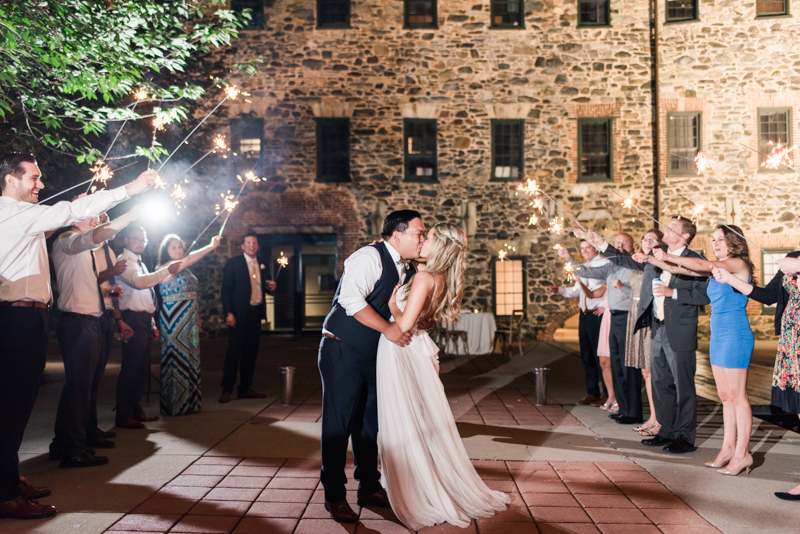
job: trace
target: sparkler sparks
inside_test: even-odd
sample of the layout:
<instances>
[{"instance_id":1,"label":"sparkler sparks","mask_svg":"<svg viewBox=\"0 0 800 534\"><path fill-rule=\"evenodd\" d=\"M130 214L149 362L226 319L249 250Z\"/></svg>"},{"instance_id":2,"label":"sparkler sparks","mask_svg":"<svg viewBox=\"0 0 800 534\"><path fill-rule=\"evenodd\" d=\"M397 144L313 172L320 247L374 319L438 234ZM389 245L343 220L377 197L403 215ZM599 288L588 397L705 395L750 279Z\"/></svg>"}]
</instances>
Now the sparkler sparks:
<instances>
[{"instance_id":1,"label":"sparkler sparks","mask_svg":"<svg viewBox=\"0 0 800 534\"><path fill-rule=\"evenodd\" d=\"M103 160L99 159L95 164L90 170L93 174L92 182L100 182L105 186L108 180L114 176L114 173Z\"/></svg>"},{"instance_id":2,"label":"sparkler sparks","mask_svg":"<svg viewBox=\"0 0 800 534\"><path fill-rule=\"evenodd\" d=\"M705 171L715 171L715 162L707 157L702 151L698 151L694 159L698 175L702 175Z\"/></svg>"},{"instance_id":3,"label":"sparkler sparks","mask_svg":"<svg viewBox=\"0 0 800 534\"><path fill-rule=\"evenodd\" d=\"M257 176L252 170L245 173L244 177L243 179L241 175L237 175L237 179L244 184L249 181L254 183L258 183L262 181L262 178Z\"/></svg>"},{"instance_id":4,"label":"sparkler sparks","mask_svg":"<svg viewBox=\"0 0 800 534\"><path fill-rule=\"evenodd\" d=\"M784 146L779 142L776 144L769 140L769 145L773 147L771 152L765 159L761 166L770 169L779 169L782 165L791 168L793 164L790 153L798 147L796 146Z\"/></svg>"},{"instance_id":5,"label":"sparkler sparks","mask_svg":"<svg viewBox=\"0 0 800 534\"><path fill-rule=\"evenodd\" d=\"M221 204L216 204L215 209L215 214L219 215L223 211L232 212L239 203L235 196L229 190L224 194L219 194L223 200Z\"/></svg>"},{"instance_id":6,"label":"sparkler sparks","mask_svg":"<svg viewBox=\"0 0 800 534\"><path fill-rule=\"evenodd\" d=\"M522 184L518 186L517 190L526 194L530 196L537 196L540 192L539 187L535 179L527 179L526 184Z\"/></svg>"},{"instance_id":7,"label":"sparkler sparks","mask_svg":"<svg viewBox=\"0 0 800 534\"><path fill-rule=\"evenodd\" d=\"M573 265L571 263L567 262L566 262L563 268L569 282L573 283L576 281L577 277L574 271Z\"/></svg>"},{"instance_id":8,"label":"sparkler sparks","mask_svg":"<svg viewBox=\"0 0 800 534\"><path fill-rule=\"evenodd\" d=\"M502 262L508 259L508 253L511 252L516 252L516 248L506 243L504 245L505 249L502 249L498 251L498 260Z\"/></svg>"},{"instance_id":9,"label":"sparkler sparks","mask_svg":"<svg viewBox=\"0 0 800 534\"><path fill-rule=\"evenodd\" d=\"M226 93L227 97L233 100L235 100L241 92L239 88L233 85L229 85L231 86L226 87L224 91Z\"/></svg>"},{"instance_id":10,"label":"sparkler sparks","mask_svg":"<svg viewBox=\"0 0 800 534\"><path fill-rule=\"evenodd\" d=\"M560 235L564 230L564 219L561 217L554 217L549 223L548 231L556 235Z\"/></svg>"},{"instance_id":11,"label":"sparkler sparks","mask_svg":"<svg viewBox=\"0 0 800 534\"><path fill-rule=\"evenodd\" d=\"M632 209L634 206L636 199L632 198L632 192L631 194L626 200L625 198L622 204L622 207L626 209Z\"/></svg>"},{"instance_id":12,"label":"sparkler sparks","mask_svg":"<svg viewBox=\"0 0 800 534\"><path fill-rule=\"evenodd\" d=\"M224 151L228 149L225 137L221 135L219 135L214 138L214 150L222 150Z\"/></svg>"},{"instance_id":13,"label":"sparkler sparks","mask_svg":"<svg viewBox=\"0 0 800 534\"><path fill-rule=\"evenodd\" d=\"M691 214L691 218L693 223L697 225L702 217L705 211L705 207L701 204L695 204Z\"/></svg>"},{"instance_id":14,"label":"sparkler sparks","mask_svg":"<svg viewBox=\"0 0 800 534\"><path fill-rule=\"evenodd\" d=\"M154 129L154 133L155 135L155 131L164 130L164 126L167 124L167 120L161 117L154 117L153 121L152 122Z\"/></svg>"},{"instance_id":15,"label":"sparkler sparks","mask_svg":"<svg viewBox=\"0 0 800 534\"><path fill-rule=\"evenodd\" d=\"M277 260L277 262L279 266L275 276L276 281L282 269L286 267L287 266L289 262L289 258L284 255L283 251L281 251L280 256Z\"/></svg>"},{"instance_id":16,"label":"sparkler sparks","mask_svg":"<svg viewBox=\"0 0 800 534\"><path fill-rule=\"evenodd\" d=\"M173 190L170 195L174 199L177 210L177 214L180 215L180 210L187 208L184 202L187 197L187 195L180 185L177 184L173 186Z\"/></svg>"},{"instance_id":17,"label":"sparkler sparks","mask_svg":"<svg viewBox=\"0 0 800 534\"><path fill-rule=\"evenodd\" d=\"M142 101L147 99L148 98L148 94L146 89L142 88L139 88L133 95L136 99L138 101Z\"/></svg>"}]
</instances>

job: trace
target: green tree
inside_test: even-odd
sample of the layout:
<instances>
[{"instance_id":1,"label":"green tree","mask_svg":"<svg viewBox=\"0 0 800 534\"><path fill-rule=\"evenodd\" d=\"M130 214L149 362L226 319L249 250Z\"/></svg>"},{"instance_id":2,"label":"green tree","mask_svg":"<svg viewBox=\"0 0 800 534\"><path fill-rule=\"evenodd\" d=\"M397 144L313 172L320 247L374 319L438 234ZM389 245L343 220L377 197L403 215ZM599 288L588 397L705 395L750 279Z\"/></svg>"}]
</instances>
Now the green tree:
<instances>
[{"instance_id":1,"label":"green tree","mask_svg":"<svg viewBox=\"0 0 800 534\"><path fill-rule=\"evenodd\" d=\"M92 161L102 154L93 146L111 122L157 117L168 123L186 118L185 104L199 99L206 90L192 81L185 68L218 48L227 46L251 17L249 11L235 13L225 8L224 0L12 0L0 4L0 151L40 151L43 146L57 153L76 155L79 162ZM152 147L139 147L139 151L152 159L165 154L157 141ZM255 62L235 66L251 75L255 73ZM223 80L213 79L212 83L225 84Z\"/></svg>"}]
</instances>

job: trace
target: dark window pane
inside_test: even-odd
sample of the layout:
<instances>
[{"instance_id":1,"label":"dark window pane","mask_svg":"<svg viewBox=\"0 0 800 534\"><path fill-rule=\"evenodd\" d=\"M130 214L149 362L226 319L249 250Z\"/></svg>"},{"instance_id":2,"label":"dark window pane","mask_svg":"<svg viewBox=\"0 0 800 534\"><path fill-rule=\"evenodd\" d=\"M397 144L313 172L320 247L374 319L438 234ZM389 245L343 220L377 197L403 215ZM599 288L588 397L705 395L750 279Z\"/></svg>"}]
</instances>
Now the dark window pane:
<instances>
[{"instance_id":1,"label":"dark window pane","mask_svg":"<svg viewBox=\"0 0 800 534\"><path fill-rule=\"evenodd\" d=\"M436 13L436 0L405 0L405 21L406 27L432 28L437 26Z\"/></svg>"},{"instance_id":2,"label":"dark window pane","mask_svg":"<svg viewBox=\"0 0 800 534\"><path fill-rule=\"evenodd\" d=\"M789 110L776 110L774 111L759 111L759 150L762 154L767 155L773 150L773 146L780 142L784 146L789 144ZM760 162L764 162L764 156L760 155Z\"/></svg>"},{"instance_id":3,"label":"dark window pane","mask_svg":"<svg viewBox=\"0 0 800 534\"><path fill-rule=\"evenodd\" d=\"M350 23L350 0L317 0L317 26L321 28L328 27L349 27Z\"/></svg>"},{"instance_id":4,"label":"dark window pane","mask_svg":"<svg viewBox=\"0 0 800 534\"><path fill-rule=\"evenodd\" d=\"M491 26L496 27L523 27L523 0L491 0L491 15L492 17Z\"/></svg>"},{"instance_id":5,"label":"dark window pane","mask_svg":"<svg viewBox=\"0 0 800 534\"><path fill-rule=\"evenodd\" d=\"M405 120L405 141L404 145L406 160L406 179L417 181L433 181L437 179L437 137L436 120Z\"/></svg>"},{"instance_id":6,"label":"dark window pane","mask_svg":"<svg viewBox=\"0 0 800 534\"><path fill-rule=\"evenodd\" d=\"M610 157L611 148L610 121L592 121L590 122L579 122L579 143L580 147L579 162L579 174L582 179L611 179Z\"/></svg>"},{"instance_id":7,"label":"dark window pane","mask_svg":"<svg viewBox=\"0 0 800 534\"><path fill-rule=\"evenodd\" d=\"M493 171L492 179L501 180L505 179L512 180L518 180L523 173L523 161L524 121L497 121L492 124Z\"/></svg>"},{"instance_id":8,"label":"dark window pane","mask_svg":"<svg viewBox=\"0 0 800 534\"><path fill-rule=\"evenodd\" d=\"M582 26L605 25L609 25L609 17L608 0L597 1L587 0L580 0L579 7L578 23Z\"/></svg>"},{"instance_id":9,"label":"dark window pane","mask_svg":"<svg viewBox=\"0 0 800 534\"><path fill-rule=\"evenodd\" d=\"M787 14L786 0L757 0L757 15L763 16Z\"/></svg>"},{"instance_id":10,"label":"dark window pane","mask_svg":"<svg viewBox=\"0 0 800 534\"><path fill-rule=\"evenodd\" d=\"M259 30L264 28L264 4L263 0L231 0L231 10L240 13L245 9L251 9L251 19L248 24L244 29L251 30Z\"/></svg>"},{"instance_id":11,"label":"dark window pane","mask_svg":"<svg viewBox=\"0 0 800 534\"><path fill-rule=\"evenodd\" d=\"M349 132L350 120L346 119L317 119L317 181L324 182L343 182L350 181L350 167L349 163L350 153Z\"/></svg>"},{"instance_id":12,"label":"dark window pane","mask_svg":"<svg viewBox=\"0 0 800 534\"><path fill-rule=\"evenodd\" d=\"M696 4L697 0L667 0L667 7L666 20L671 21L692 20L696 18Z\"/></svg>"},{"instance_id":13,"label":"dark window pane","mask_svg":"<svg viewBox=\"0 0 800 534\"><path fill-rule=\"evenodd\" d=\"M695 171L694 159L699 149L699 114L692 115L674 115L669 117L667 127L669 154L669 171L675 173L690 173Z\"/></svg>"}]
</instances>

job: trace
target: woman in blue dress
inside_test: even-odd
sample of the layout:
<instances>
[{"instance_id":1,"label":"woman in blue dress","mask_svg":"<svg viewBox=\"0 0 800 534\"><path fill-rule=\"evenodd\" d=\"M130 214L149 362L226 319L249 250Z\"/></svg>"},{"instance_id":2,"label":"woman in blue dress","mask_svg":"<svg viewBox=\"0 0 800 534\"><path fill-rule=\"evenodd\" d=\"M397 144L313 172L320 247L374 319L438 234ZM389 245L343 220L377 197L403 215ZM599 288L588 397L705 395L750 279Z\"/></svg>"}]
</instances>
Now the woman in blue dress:
<instances>
[{"instance_id":1,"label":"woman in blue dress","mask_svg":"<svg viewBox=\"0 0 800 534\"><path fill-rule=\"evenodd\" d=\"M201 409L199 342L200 324L198 316L197 293L199 286L197 279L188 268L220 245L220 237L214 237L209 245L184 256L184 243L177 234L169 234L163 238L159 248L159 266L174 260L181 260L181 269L176 275L158 285L162 303L159 312L161 339L161 379L160 400L161 412L171 416L181 415L195 412Z\"/></svg>"},{"instance_id":2,"label":"woman in blue dress","mask_svg":"<svg viewBox=\"0 0 800 534\"><path fill-rule=\"evenodd\" d=\"M746 390L748 369L754 345L754 339L746 313L748 297L730 286L711 278L706 289L712 308L711 320L710 361L719 396L723 406L724 437L722 447L714 460L704 465L718 469L719 474L736 475L745 469L749 473L753 460L749 452L749 443L752 426L752 412ZM750 259L747 242L742 238L742 230L735 226L719 226L713 233L712 245L717 261L671 255L660 249L654 250L654 256L644 256L646 261L672 273L693 276L709 276L715 268L724 269L740 280L752 284L754 267Z\"/></svg>"}]
</instances>

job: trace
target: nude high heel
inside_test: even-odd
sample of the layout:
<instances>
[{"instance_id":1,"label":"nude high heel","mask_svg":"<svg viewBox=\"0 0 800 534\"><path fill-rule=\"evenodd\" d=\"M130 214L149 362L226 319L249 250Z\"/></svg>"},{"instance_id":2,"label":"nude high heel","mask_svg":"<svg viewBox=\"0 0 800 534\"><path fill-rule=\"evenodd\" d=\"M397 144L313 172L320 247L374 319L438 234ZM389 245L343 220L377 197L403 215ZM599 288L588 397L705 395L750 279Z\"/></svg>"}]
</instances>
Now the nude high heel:
<instances>
[{"instance_id":1,"label":"nude high heel","mask_svg":"<svg viewBox=\"0 0 800 534\"><path fill-rule=\"evenodd\" d=\"M711 468L717 468L717 469L721 468L725 466L730 462L730 458L720 463L714 463L714 461L713 460L709 462L705 462L704 465Z\"/></svg>"},{"instance_id":2,"label":"nude high heel","mask_svg":"<svg viewBox=\"0 0 800 534\"><path fill-rule=\"evenodd\" d=\"M727 469L718 469L717 472L724 475L735 476L739 474L742 470L746 470L746 474L749 474L752 468L753 464L753 458L749 454L747 460L735 471L729 468Z\"/></svg>"}]
</instances>

